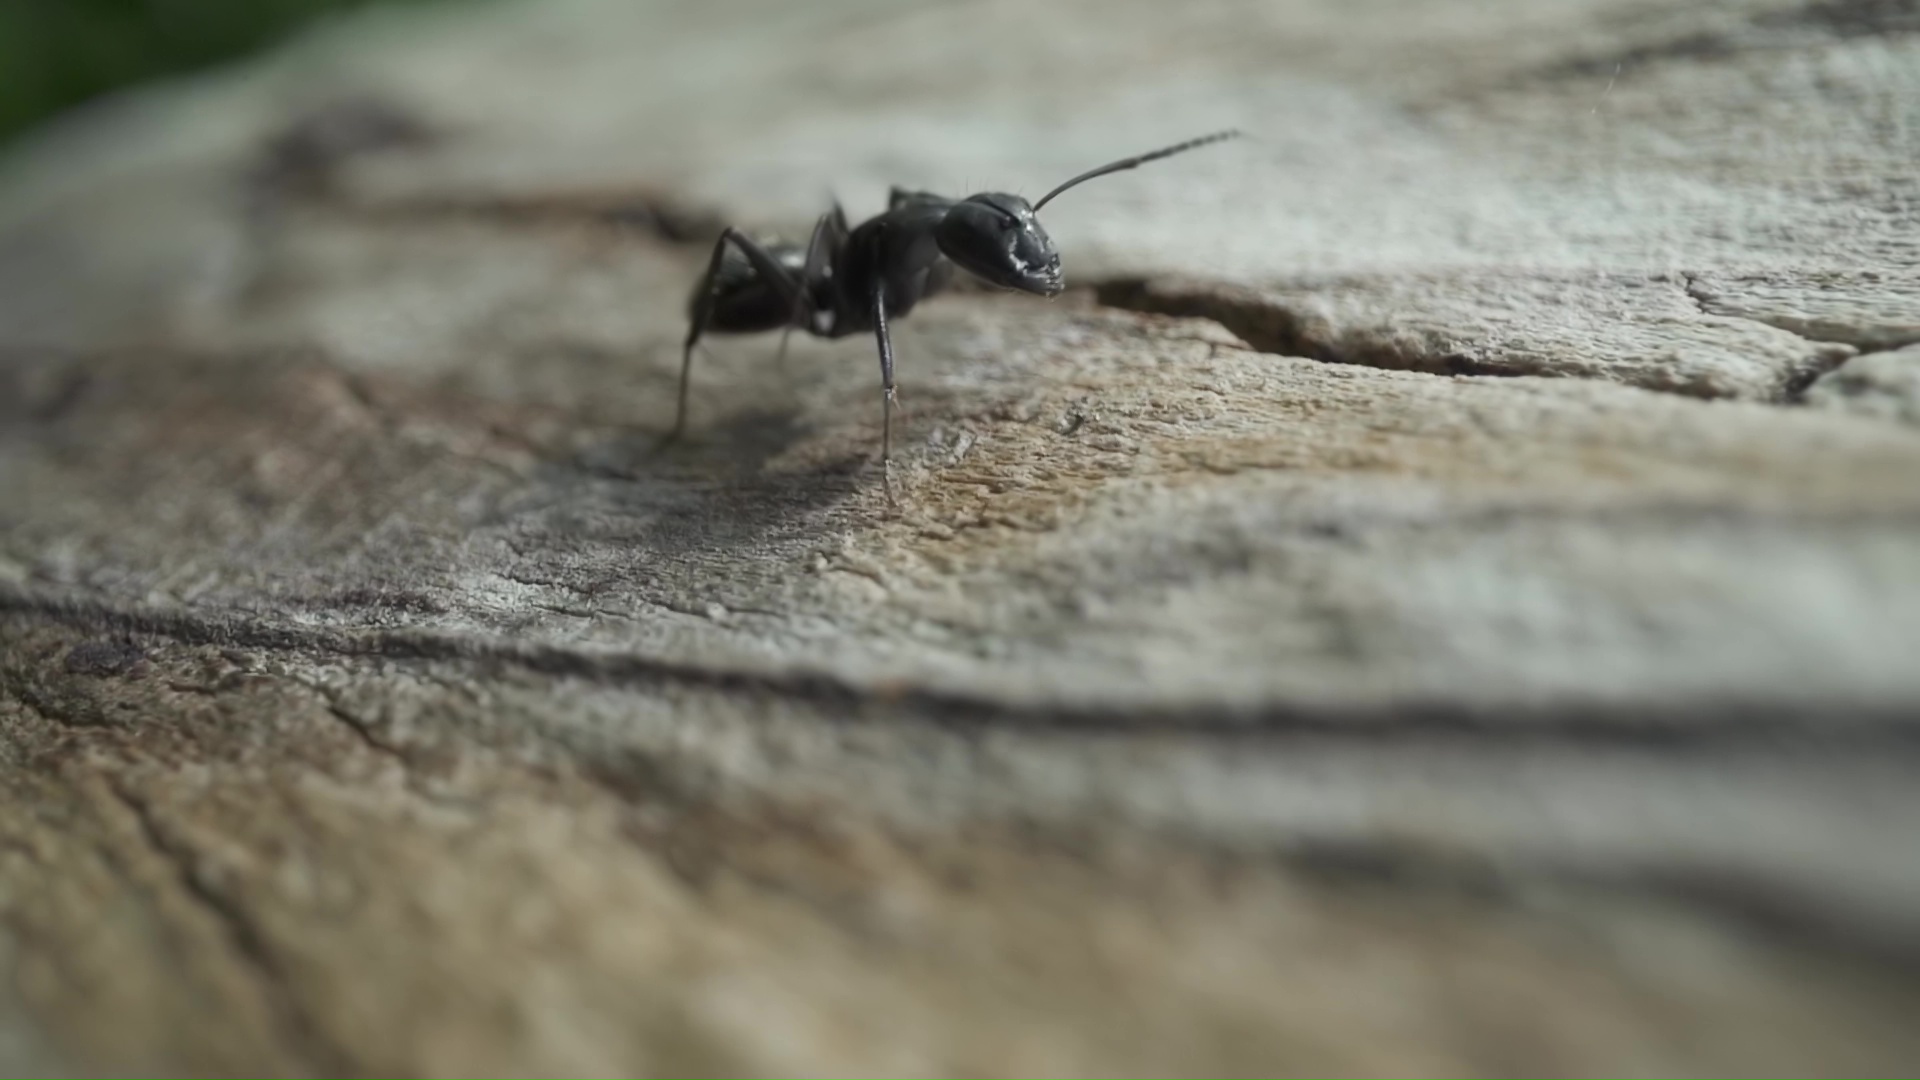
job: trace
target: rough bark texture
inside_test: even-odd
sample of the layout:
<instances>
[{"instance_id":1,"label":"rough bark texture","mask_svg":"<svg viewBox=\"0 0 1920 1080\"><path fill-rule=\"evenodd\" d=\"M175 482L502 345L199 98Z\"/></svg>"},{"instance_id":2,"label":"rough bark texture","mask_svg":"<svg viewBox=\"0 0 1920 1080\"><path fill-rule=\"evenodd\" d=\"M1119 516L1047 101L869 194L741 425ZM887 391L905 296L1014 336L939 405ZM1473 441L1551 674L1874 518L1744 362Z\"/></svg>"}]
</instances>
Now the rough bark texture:
<instances>
[{"instance_id":1,"label":"rough bark texture","mask_svg":"<svg viewBox=\"0 0 1920 1080\"><path fill-rule=\"evenodd\" d=\"M1920 352L1920 9L1907 0L1224 3L826 0L780 5L685 2L485 6L343 23L245 69L111 103L15 152L0 181L0 1071L259 1073L1903 1073L1920 1059ZM1077 288L1055 304L973 290L930 303L896 328L907 416L890 511L870 460L880 415L871 343L801 343L778 369L770 340L717 339L697 367L694 438L653 453L671 415L684 297L722 220L797 232L835 189L860 216L893 184L1037 191L1099 160L1233 124L1253 137L1076 190L1046 212Z\"/></svg>"}]
</instances>

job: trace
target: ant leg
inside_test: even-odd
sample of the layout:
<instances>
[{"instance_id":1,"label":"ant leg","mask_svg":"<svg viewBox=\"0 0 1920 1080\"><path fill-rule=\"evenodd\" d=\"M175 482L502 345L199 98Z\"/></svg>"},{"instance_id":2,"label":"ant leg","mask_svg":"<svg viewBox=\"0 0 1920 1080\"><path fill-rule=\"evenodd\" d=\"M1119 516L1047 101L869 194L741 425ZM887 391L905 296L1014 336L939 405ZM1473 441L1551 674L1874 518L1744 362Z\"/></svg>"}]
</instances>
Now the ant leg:
<instances>
[{"instance_id":1,"label":"ant leg","mask_svg":"<svg viewBox=\"0 0 1920 1080\"><path fill-rule=\"evenodd\" d=\"M708 267L702 276L691 313L689 330L683 345L683 361L679 381L675 422L671 430L661 441L662 447L675 442L683 435L687 417L691 367L695 351L711 314L713 286L724 258L726 246L732 230L728 228L715 244Z\"/></svg>"},{"instance_id":2,"label":"ant leg","mask_svg":"<svg viewBox=\"0 0 1920 1080\"><path fill-rule=\"evenodd\" d=\"M824 283L835 243L834 230L836 221L844 233L844 216L836 204L835 211L818 219L809 240L801 272L802 292L796 297L791 309L788 324L783 330L775 359L776 367L784 372L790 336L794 329L802 327L813 330L808 303L816 285Z\"/></svg>"},{"instance_id":3,"label":"ant leg","mask_svg":"<svg viewBox=\"0 0 1920 1080\"><path fill-rule=\"evenodd\" d=\"M878 344L883 390L883 423L881 465L884 491L890 504L895 502L890 477L891 420L896 398L894 379L894 359L886 315L885 286L883 281L875 281L872 302L873 318Z\"/></svg>"},{"instance_id":4,"label":"ant leg","mask_svg":"<svg viewBox=\"0 0 1920 1080\"><path fill-rule=\"evenodd\" d=\"M683 358L674 427L659 445L672 444L683 435L687 419L691 368L695 348L706 328L712 314L713 290L729 242L740 250L757 273L773 283L801 314L810 318L811 307L805 290L784 267L761 247L731 227L723 231L716 243L707 269L701 280L683 348Z\"/></svg>"},{"instance_id":5,"label":"ant leg","mask_svg":"<svg viewBox=\"0 0 1920 1080\"><path fill-rule=\"evenodd\" d=\"M775 361L776 368L783 373L785 372L785 365L789 341L794 326L790 323L782 332L776 352Z\"/></svg>"},{"instance_id":6,"label":"ant leg","mask_svg":"<svg viewBox=\"0 0 1920 1080\"><path fill-rule=\"evenodd\" d=\"M817 221L808 243L803 264L802 279L808 290L826 282L833 259L845 243L847 228L844 213L836 202L833 210L821 216Z\"/></svg>"}]
</instances>

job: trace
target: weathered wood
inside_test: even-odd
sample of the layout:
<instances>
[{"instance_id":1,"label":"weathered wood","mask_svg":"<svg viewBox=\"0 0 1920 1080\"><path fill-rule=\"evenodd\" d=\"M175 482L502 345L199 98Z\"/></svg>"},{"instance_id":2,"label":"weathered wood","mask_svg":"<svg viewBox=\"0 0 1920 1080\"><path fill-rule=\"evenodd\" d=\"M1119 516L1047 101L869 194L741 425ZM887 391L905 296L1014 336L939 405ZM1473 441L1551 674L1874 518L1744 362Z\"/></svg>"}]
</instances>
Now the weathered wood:
<instances>
[{"instance_id":1,"label":"weathered wood","mask_svg":"<svg viewBox=\"0 0 1920 1080\"><path fill-rule=\"evenodd\" d=\"M490 6L349 21L245 69L122 101L19 151L0 171L0 1059L0 1072L368 1073L1897 1072L1912 1067L1919 988L1920 442L1911 369L1920 332L1919 15L1910 3L1212 4L819 2L775 8L707 3ZM689 444L652 451L671 417L684 296L720 220L799 230L833 187L859 215L891 184L1040 189L1113 155L1236 123L1253 138L1088 186L1047 209L1075 289L1055 304L975 291L929 303L897 328L906 419L892 512L870 464L880 413L869 345L804 342L776 369L770 339L717 339L699 364Z\"/></svg>"}]
</instances>

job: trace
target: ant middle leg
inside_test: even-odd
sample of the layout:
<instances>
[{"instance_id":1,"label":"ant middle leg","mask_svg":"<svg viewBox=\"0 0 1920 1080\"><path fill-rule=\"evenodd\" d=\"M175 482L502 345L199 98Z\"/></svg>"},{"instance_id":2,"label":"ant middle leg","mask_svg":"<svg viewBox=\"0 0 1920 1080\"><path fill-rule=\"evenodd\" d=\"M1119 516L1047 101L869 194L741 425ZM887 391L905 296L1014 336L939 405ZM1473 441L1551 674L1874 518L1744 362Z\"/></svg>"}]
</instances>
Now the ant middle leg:
<instances>
[{"instance_id":1,"label":"ant middle leg","mask_svg":"<svg viewBox=\"0 0 1920 1080\"><path fill-rule=\"evenodd\" d=\"M787 325L783 329L775 357L776 367L784 373L790 337L797 327L814 331L811 305L817 288L825 284L833 259L844 244L847 228L844 213L836 201L834 209L817 219L806 248L800 276L801 290L791 306Z\"/></svg>"},{"instance_id":2,"label":"ant middle leg","mask_svg":"<svg viewBox=\"0 0 1920 1080\"><path fill-rule=\"evenodd\" d=\"M897 401L894 379L894 357L887 320L884 281L875 281L872 297L872 312L878 347L881 370L883 397L883 425L881 455L880 459L884 493L889 504L895 503L890 474L891 428L893 412Z\"/></svg>"}]
</instances>

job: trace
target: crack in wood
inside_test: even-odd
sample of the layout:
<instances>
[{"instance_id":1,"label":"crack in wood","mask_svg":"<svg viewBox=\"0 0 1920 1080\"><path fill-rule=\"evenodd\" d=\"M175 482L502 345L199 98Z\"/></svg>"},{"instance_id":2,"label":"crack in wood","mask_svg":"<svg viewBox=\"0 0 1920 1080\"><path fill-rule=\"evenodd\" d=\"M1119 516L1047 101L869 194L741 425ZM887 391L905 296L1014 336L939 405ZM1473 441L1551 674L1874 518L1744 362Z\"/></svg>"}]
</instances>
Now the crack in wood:
<instances>
[{"instance_id":1,"label":"crack in wood","mask_svg":"<svg viewBox=\"0 0 1920 1080\"><path fill-rule=\"evenodd\" d=\"M1842 353L1836 349L1814 352L1800 368L1792 373L1782 385L1775 401L1780 404L1799 404L1804 402L1807 389L1822 376L1834 370L1858 354L1857 347L1851 342L1837 338L1811 336L1794 320L1782 317L1769 317L1728 310L1715 301L1698 282L1698 274L1683 271L1684 293L1701 313L1710 317L1736 319L1764 326L1790 334L1811 345L1839 346L1852 351Z\"/></svg>"},{"instance_id":2,"label":"crack in wood","mask_svg":"<svg viewBox=\"0 0 1920 1080\"><path fill-rule=\"evenodd\" d=\"M189 643L384 660L441 661L515 667L544 676L647 689L686 686L805 702L849 723L917 717L958 730L1060 731L1094 735L1150 732L1208 738L1269 739L1304 735L1370 742L1408 737L1446 737L1517 744L1529 742L1686 748L1805 739L1824 745L1867 745L1902 754L1920 752L1920 729L1903 703L1860 703L1836 720L1835 707L1729 693L1687 701L1583 700L1494 705L1428 697L1409 697L1374 703L1224 703L1200 701L1124 707L1109 704L1007 702L951 688L866 686L823 670L725 668L632 653L577 651L563 647L420 630L349 632L165 611L122 609L98 602L34 597L0 589L0 611L81 628L154 634Z\"/></svg>"},{"instance_id":3,"label":"crack in wood","mask_svg":"<svg viewBox=\"0 0 1920 1080\"><path fill-rule=\"evenodd\" d=\"M1259 352L1343 364L1439 376L1519 377L1524 376L1597 380L1595 375L1511 366L1458 349L1412 352L1402 343L1368 343L1363 335L1341 334L1331 327L1319 327L1294 307L1274 298L1241 296L1205 288L1182 288L1172 292L1156 290L1152 278L1126 277L1094 284L1095 301L1103 306L1142 314L1205 319L1219 325ZM1684 294L1703 316L1741 320L1793 335L1810 346L1820 346L1790 373L1772 400L1779 405L1799 402L1812 381L1849 359L1855 346L1846 340L1811 336L1789 319L1774 319L1721 309L1699 287L1694 273L1684 273ZM1683 383L1671 385L1636 379L1629 384L1644 389L1690 397L1715 396Z\"/></svg>"}]
</instances>

